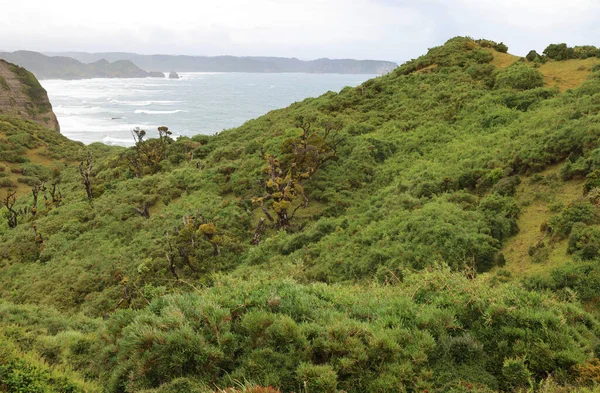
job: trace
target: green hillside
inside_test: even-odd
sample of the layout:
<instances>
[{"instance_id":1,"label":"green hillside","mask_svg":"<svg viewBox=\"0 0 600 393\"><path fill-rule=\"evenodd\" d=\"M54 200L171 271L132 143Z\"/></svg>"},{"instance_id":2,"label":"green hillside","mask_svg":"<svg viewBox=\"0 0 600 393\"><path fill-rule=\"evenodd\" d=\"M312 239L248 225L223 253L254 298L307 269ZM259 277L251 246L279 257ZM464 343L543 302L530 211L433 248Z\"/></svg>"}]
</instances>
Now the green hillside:
<instances>
[{"instance_id":1,"label":"green hillside","mask_svg":"<svg viewBox=\"0 0 600 393\"><path fill-rule=\"evenodd\" d=\"M76 391L143 392L149 393L226 391L265 392L593 392L600 381L599 339L600 237L600 57L561 59L551 53L528 60L510 56L502 43L458 37L385 75L358 86L291 105L214 136L171 139L168 129L136 131L137 145L129 149L80 145L60 138L44 139L39 125L8 117L0 120L0 167L10 168L8 180L21 184L13 201L10 183L0 193L6 205L0 227L0 340L11 346L10 359L21 356L20 362L0 359L0 391L31 391L33 384L48 384L48 378L66 378ZM16 378L29 363L36 369L50 370L42 377ZM9 145L22 156L23 162L2 157L2 146Z\"/></svg>"}]
</instances>

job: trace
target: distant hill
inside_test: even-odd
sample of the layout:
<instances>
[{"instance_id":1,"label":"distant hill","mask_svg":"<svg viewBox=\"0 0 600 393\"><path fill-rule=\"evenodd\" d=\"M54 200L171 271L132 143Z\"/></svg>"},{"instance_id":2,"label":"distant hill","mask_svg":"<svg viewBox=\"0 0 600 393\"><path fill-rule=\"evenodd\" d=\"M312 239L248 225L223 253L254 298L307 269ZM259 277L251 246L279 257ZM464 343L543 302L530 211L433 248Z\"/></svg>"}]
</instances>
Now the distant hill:
<instances>
[{"instance_id":1,"label":"distant hill","mask_svg":"<svg viewBox=\"0 0 600 393\"><path fill-rule=\"evenodd\" d=\"M200 56L144 55L123 52L107 53L63 52L59 53L46 53L55 56L67 56L78 60L84 63L92 63L102 59L110 61L128 60L145 70L174 70L180 72L252 72L269 73L286 72L319 73L366 74L384 74L397 67L397 63L386 61L342 59L329 59L325 58L309 61L305 61L294 58L266 57L250 57L218 56L212 57Z\"/></svg>"},{"instance_id":2,"label":"distant hill","mask_svg":"<svg viewBox=\"0 0 600 393\"><path fill-rule=\"evenodd\" d=\"M73 58L61 56L47 56L37 52L27 51L17 51L15 52L0 52L0 58L28 69L39 79L74 79L105 78L134 78L157 77L164 77L164 74L159 72L148 72L141 69L129 60L121 60L110 62L104 59L99 59L90 64L85 64Z\"/></svg>"},{"instance_id":3,"label":"distant hill","mask_svg":"<svg viewBox=\"0 0 600 393\"><path fill-rule=\"evenodd\" d=\"M0 114L7 114L16 115L24 119L31 120L58 131L60 126L54 113L46 92L33 75L22 67L0 60Z\"/></svg>"}]
</instances>

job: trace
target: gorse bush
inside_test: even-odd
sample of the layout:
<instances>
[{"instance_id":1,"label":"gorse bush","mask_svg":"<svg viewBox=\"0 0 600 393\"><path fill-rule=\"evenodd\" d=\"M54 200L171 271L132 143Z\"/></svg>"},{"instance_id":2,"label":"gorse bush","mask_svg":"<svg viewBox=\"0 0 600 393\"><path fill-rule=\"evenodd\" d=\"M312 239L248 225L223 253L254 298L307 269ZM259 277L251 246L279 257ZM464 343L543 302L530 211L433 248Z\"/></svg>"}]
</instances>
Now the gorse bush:
<instances>
[{"instance_id":1,"label":"gorse bush","mask_svg":"<svg viewBox=\"0 0 600 393\"><path fill-rule=\"evenodd\" d=\"M525 90L542 87L544 83L542 74L537 70L526 65L516 64L501 71L497 74L494 87L499 89L502 88L511 88L521 90Z\"/></svg>"},{"instance_id":2,"label":"gorse bush","mask_svg":"<svg viewBox=\"0 0 600 393\"><path fill-rule=\"evenodd\" d=\"M260 284L226 281L200 294L170 296L153 301L143 312L121 311L108 320L103 366L111 374L109 391L133 392L166 384L175 378L188 378L207 385L211 380L223 387L238 379L265 386L280 386L283 391L293 391L306 385L312 392L363 392L401 390L412 391L420 387L441 391L457 378L469 383L482 383L492 389L522 387L547 375L570 367L592 356L596 323L585 319L585 314L574 305L563 305L547 296L521 290L509 285L492 289L488 285L439 272L407 276L403 287L371 287L368 296L358 287L314 285L305 286L289 281ZM466 365L474 367L475 373L445 372ZM536 329L537 324L548 326L547 330ZM570 324L561 323L566 317Z\"/></svg>"},{"instance_id":3,"label":"gorse bush","mask_svg":"<svg viewBox=\"0 0 600 393\"><path fill-rule=\"evenodd\" d=\"M549 58L555 60L566 60L570 59L574 57L574 50L568 47L564 42L560 44L551 44L545 49L543 53Z\"/></svg>"},{"instance_id":4,"label":"gorse bush","mask_svg":"<svg viewBox=\"0 0 600 393\"><path fill-rule=\"evenodd\" d=\"M594 46L576 46L573 48L569 47L564 43L559 44L552 44L547 47L544 51L544 55L551 59L561 61L575 58L576 59L586 59L592 57L599 57L600 53L599 49Z\"/></svg>"},{"instance_id":5,"label":"gorse bush","mask_svg":"<svg viewBox=\"0 0 600 393\"><path fill-rule=\"evenodd\" d=\"M531 50L526 56L526 59L529 61L533 61L540 58L540 56L535 50Z\"/></svg>"}]
</instances>

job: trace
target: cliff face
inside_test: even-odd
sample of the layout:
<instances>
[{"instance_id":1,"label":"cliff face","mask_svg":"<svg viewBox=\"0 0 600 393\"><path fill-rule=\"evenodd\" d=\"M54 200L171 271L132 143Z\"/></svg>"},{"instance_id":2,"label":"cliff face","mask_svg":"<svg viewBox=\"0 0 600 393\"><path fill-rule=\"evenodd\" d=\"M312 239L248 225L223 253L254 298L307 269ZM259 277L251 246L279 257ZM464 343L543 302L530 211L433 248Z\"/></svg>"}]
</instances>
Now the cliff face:
<instances>
[{"instance_id":1,"label":"cliff face","mask_svg":"<svg viewBox=\"0 0 600 393\"><path fill-rule=\"evenodd\" d=\"M32 120L55 130L60 131L58 120L52 110L52 107L45 90L40 84L33 74L23 68L0 59L0 114L13 114L25 119Z\"/></svg>"}]
</instances>

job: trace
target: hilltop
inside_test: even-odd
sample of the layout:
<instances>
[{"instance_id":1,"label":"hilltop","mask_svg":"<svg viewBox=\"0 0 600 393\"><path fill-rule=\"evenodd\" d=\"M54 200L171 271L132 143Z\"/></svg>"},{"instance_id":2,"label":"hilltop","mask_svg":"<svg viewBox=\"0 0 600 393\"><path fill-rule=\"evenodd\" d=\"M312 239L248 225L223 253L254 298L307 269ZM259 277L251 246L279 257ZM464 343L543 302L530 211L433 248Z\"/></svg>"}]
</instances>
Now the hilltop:
<instances>
[{"instance_id":1,"label":"hilltop","mask_svg":"<svg viewBox=\"0 0 600 393\"><path fill-rule=\"evenodd\" d=\"M0 58L25 68L34 74L40 79L78 79L101 78L136 78L157 77L164 78L164 74L160 72L146 72L138 67L130 61L126 60L122 60L111 62L104 59L100 59L90 64L85 64L69 57L59 56L47 56L37 52L27 51L18 51L14 52L0 52Z\"/></svg>"},{"instance_id":2,"label":"hilltop","mask_svg":"<svg viewBox=\"0 0 600 393\"><path fill-rule=\"evenodd\" d=\"M0 390L45 391L90 391L159 393L216 391L229 388L242 392L524 392L597 392L600 326L597 285L600 279L600 75L597 56L557 55L558 50L522 59L511 55L504 44L458 36L376 79L291 105L213 136L171 139L169 129L135 130L136 145L128 149L58 141L61 160L42 165L50 171L31 175L31 192L7 201L0 227L0 341L5 355L0 358ZM12 117L3 122L34 136L36 124ZM10 168L28 169L25 161Z\"/></svg>"},{"instance_id":3,"label":"hilltop","mask_svg":"<svg viewBox=\"0 0 600 393\"><path fill-rule=\"evenodd\" d=\"M210 57L206 56L164 55L144 55L123 52L113 53L58 52L51 55L68 56L85 63L92 63L102 59L112 61L129 60L145 70L175 70L179 72L258 72L262 73L285 72L361 74L384 74L394 69L398 65L388 61L341 59L329 59L325 58L308 61L300 60L296 58L262 57L254 56L243 57L229 56L218 56Z\"/></svg>"}]
</instances>

